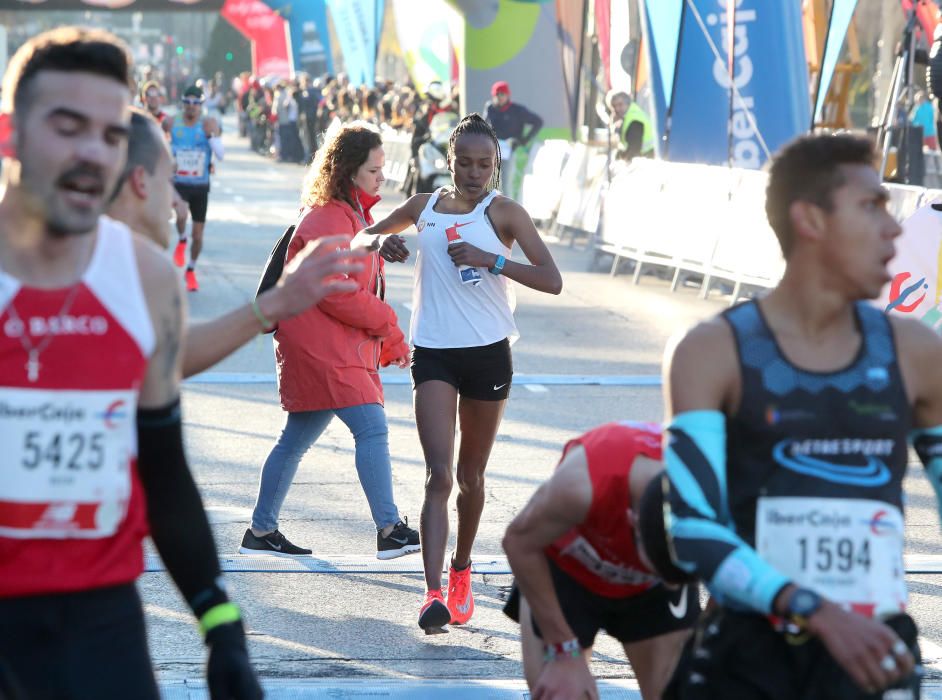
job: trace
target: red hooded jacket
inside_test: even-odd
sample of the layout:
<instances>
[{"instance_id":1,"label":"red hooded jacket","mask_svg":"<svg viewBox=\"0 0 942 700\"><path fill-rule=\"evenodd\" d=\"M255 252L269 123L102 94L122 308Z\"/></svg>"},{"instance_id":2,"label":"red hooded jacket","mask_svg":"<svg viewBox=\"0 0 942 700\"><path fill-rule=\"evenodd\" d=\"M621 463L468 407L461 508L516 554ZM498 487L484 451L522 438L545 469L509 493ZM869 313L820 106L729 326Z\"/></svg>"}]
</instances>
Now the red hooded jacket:
<instances>
[{"instance_id":1,"label":"red hooded jacket","mask_svg":"<svg viewBox=\"0 0 942 700\"><path fill-rule=\"evenodd\" d=\"M278 383L282 408L289 412L312 411L383 402L383 390L378 370L409 353L394 310L383 299L385 292L384 260L374 251L364 261L364 269L354 277L361 286L357 291L328 297L296 317L280 322L274 338ZM289 245L286 262L291 260L308 242L324 236L347 233L353 235L372 222L370 208L380 199L357 189L353 193L363 207L364 220L347 202L335 199L322 206L305 209Z\"/></svg>"}]
</instances>

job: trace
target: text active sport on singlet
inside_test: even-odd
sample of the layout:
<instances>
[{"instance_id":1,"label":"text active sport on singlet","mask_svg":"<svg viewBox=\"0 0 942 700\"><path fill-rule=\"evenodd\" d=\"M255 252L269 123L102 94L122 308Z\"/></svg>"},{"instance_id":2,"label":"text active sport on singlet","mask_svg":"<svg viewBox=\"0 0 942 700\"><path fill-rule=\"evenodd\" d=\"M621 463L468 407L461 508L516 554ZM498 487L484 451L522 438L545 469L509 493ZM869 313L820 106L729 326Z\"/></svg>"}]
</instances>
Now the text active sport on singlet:
<instances>
[{"instance_id":1,"label":"text active sport on singlet","mask_svg":"<svg viewBox=\"0 0 942 700\"><path fill-rule=\"evenodd\" d=\"M869 615L896 612L904 608L907 598L903 562L902 482L907 462L907 439L912 419L898 364L891 325L881 312L862 302L855 309L863 346L846 368L828 373L811 372L792 365L785 356L755 302L747 302L724 313L736 336L742 373L742 399L737 415L727 418L727 478L730 508L737 532L770 564L797 583L813 589L832 600Z\"/></svg>"},{"instance_id":2,"label":"text active sport on singlet","mask_svg":"<svg viewBox=\"0 0 942 700\"><path fill-rule=\"evenodd\" d=\"M0 488L0 596L72 590L133 580L139 572L140 542L146 532L142 498L136 475L136 401L155 342L155 333L140 280L131 231L122 225L102 217L92 258L77 287L52 290L24 287L11 276L0 273L0 443L2 447ZM44 337L52 336L39 355L39 371L33 376L26 370L24 342L40 347ZM63 314L63 299L73 293L74 301ZM74 540L63 547L61 539Z\"/></svg>"},{"instance_id":3,"label":"text active sport on singlet","mask_svg":"<svg viewBox=\"0 0 942 700\"><path fill-rule=\"evenodd\" d=\"M519 337L513 315L516 303L512 282L502 275L493 275L482 268L480 285L474 286L461 283L458 270L448 253L448 229L454 227L464 241L484 251L510 257L512 251L500 241L486 214L487 209L499 192L493 190L467 214L453 214L436 211L434 206L446 188L441 188L431 195L416 225L418 238L413 305L410 327L411 342L416 346L431 348L455 348L484 346L509 338L512 343Z\"/></svg>"}]
</instances>

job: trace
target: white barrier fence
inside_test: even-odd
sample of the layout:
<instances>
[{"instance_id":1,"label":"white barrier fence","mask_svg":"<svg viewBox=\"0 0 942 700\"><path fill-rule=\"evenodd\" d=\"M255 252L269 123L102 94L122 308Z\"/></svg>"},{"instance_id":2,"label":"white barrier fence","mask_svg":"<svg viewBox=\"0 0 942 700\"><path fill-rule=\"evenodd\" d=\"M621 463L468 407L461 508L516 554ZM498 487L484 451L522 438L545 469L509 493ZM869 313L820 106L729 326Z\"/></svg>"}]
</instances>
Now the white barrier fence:
<instances>
[{"instance_id":1,"label":"white barrier fence","mask_svg":"<svg viewBox=\"0 0 942 700\"><path fill-rule=\"evenodd\" d=\"M678 163L637 158L627 165L618 161L608 176L609 161L605 149L561 140L548 140L533 146L522 178L520 202L541 227L558 235L587 236L598 252L612 255L611 275L617 274L623 260L634 262L633 280L638 283L645 268L658 267L673 271L672 291L689 276L701 279L700 295L705 299L717 281L732 287L732 303L750 289L773 287L780 279L785 267L777 239L768 224L765 209L766 172L694 164ZM901 222L920 207L942 195L942 190L889 184L891 213ZM398 185L404 180L410 154L408 136L385 137L387 180Z\"/></svg>"}]
</instances>

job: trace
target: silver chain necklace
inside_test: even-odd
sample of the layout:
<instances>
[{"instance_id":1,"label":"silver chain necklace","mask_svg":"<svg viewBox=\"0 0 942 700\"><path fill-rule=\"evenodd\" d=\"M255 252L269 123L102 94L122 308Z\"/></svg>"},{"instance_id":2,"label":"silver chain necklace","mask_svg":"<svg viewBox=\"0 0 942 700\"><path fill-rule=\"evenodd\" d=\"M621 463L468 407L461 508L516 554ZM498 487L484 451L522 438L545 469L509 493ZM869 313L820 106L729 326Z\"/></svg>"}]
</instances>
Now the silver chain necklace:
<instances>
[{"instance_id":1,"label":"silver chain necklace","mask_svg":"<svg viewBox=\"0 0 942 700\"><path fill-rule=\"evenodd\" d=\"M11 300L7 307L12 320L19 324L22 331L19 336L20 343L27 354L27 361L25 365L28 381L32 383L38 382L41 365L39 360L40 356L47 348L55 337L54 333L48 332L36 346L29 336L29 329L17 312ZM76 297L81 286L81 280L73 285L57 315L60 328L63 324L63 318L69 311Z\"/></svg>"},{"instance_id":2,"label":"silver chain necklace","mask_svg":"<svg viewBox=\"0 0 942 700\"><path fill-rule=\"evenodd\" d=\"M38 381L41 367L40 356L48 347L55 338L55 333L47 332L40 342L34 345L29 335L29 328L17 311L13 303L14 293L11 297L7 307L11 320L18 324L21 331L19 335L20 343L27 355L27 361L24 366L27 374L27 379L31 384ZM60 328L64 325L63 318L69 311L77 296L82 284L83 275L79 275L77 280L69 291L56 317ZM0 273L3 273L2 265L0 265ZM1 280L4 274L0 274Z\"/></svg>"}]
</instances>

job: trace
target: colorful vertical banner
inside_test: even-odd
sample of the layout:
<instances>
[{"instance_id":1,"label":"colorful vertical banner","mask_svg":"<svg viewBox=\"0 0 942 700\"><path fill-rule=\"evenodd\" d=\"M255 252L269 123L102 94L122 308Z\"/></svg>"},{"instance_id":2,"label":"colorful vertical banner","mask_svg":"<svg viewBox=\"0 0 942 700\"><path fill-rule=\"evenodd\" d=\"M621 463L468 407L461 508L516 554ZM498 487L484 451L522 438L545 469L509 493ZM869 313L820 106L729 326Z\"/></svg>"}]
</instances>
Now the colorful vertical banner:
<instances>
[{"instance_id":1,"label":"colorful vertical banner","mask_svg":"<svg viewBox=\"0 0 942 700\"><path fill-rule=\"evenodd\" d=\"M850 24L855 9L857 5L857 0L834 0L831 10L818 84L816 88L816 98L814 116L815 123L821 121L825 101L830 85Z\"/></svg>"},{"instance_id":2,"label":"colorful vertical banner","mask_svg":"<svg viewBox=\"0 0 942 700\"><path fill-rule=\"evenodd\" d=\"M557 29L562 63L562 68L569 118L570 137L575 139L580 121L580 108L582 89L583 45L586 37L587 3L583 0L556 0Z\"/></svg>"},{"instance_id":3,"label":"colorful vertical banner","mask_svg":"<svg viewBox=\"0 0 942 700\"><path fill-rule=\"evenodd\" d=\"M453 56L455 51L448 28L456 12L443 0L428 0L422 3L417 3L413 0L393 0L393 9L397 36L410 77L418 89L423 92L428 83L437 80L446 85L451 82Z\"/></svg>"},{"instance_id":4,"label":"colorful vertical banner","mask_svg":"<svg viewBox=\"0 0 942 700\"><path fill-rule=\"evenodd\" d=\"M645 33L644 42L647 47L648 67L654 110L653 114L661 143L667 131L667 123L668 107L672 102L680 35L684 0L677 0L670 2L654 0L645 0L644 5L645 20L644 25Z\"/></svg>"},{"instance_id":5,"label":"colorful vertical banner","mask_svg":"<svg viewBox=\"0 0 942 700\"><path fill-rule=\"evenodd\" d=\"M612 53L611 30L611 0L595 0L594 5L596 32L598 39L598 49L601 63L603 68L604 82L604 90L611 88L611 71ZM620 59L616 55L616 60Z\"/></svg>"},{"instance_id":6,"label":"colorful vertical banner","mask_svg":"<svg viewBox=\"0 0 942 700\"><path fill-rule=\"evenodd\" d=\"M261 0L227 0L221 11L222 17L232 24L236 29L252 42L253 72L259 76L274 75L287 78L294 72L289 48L287 23Z\"/></svg>"},{"instance_id":7,"label":"colorful vertical banner","mask_svg":"<svg viewBox=\"0 0 942 700\"><path fill-rule=\"evenodd\" d=\"M345 71L352 84L375 85L375 67L378 44L385 8L385 0L326 0L341 47Z\"/></svg>"},{"instance_id":8,"label":"colorful vertical banner","mask_svg":"<svg viewBox=\"0 0 942 700\"><path fill-rule=\"evenodd\" d=\"M292 57L295 70L308 72L313 75L325 73L333 73L333 63L327 19L326 0L263 0L265 4L280 15L288 24Z\"/></svg>"},{"instance_id":9,"label":"colorful vertical banner","mask_svg":"<svg viewBox=\"0 0 942 700\"><path fill-rule=\"evenodd\" d=\"M630 47L632 33L629 3L636 0L606 0L609 4L609 28L607 33L609 44L610 61L607 67L607 72L610 88L625 91L636 96L639 91L639 87L633 79L633 70L637 69L639 59L645 55L639 51L640 46L634 46L632 55L636 58L625 62L624 58Z\"/></svg>"},{"instance_id":10,"label":"colorful vertical banner","mask_svg":"<svg viewBox=\"0 0 942 700\"><path fill-rule=\"evenodd\" d=\"M675 161L723 164L757 170L785 143L807 130L811 109L799 2L769 2L765 0L684 0L676 2L645 0L645 16L656 108L656 119L662 142L661 156Z\"/></svg>"}]
</instances>

